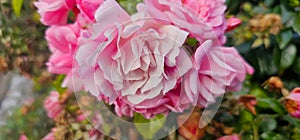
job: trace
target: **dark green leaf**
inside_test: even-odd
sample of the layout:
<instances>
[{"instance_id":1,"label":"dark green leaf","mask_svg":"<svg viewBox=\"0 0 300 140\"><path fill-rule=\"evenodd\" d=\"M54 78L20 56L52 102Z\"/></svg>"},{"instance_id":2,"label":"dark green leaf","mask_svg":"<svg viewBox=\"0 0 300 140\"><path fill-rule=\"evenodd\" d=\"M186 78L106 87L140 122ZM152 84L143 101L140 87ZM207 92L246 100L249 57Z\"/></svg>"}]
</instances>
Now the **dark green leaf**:
<instances>
[{"instance_id":1,"label":"dark green leaf","mask_svg":"<svg viewBox=\"0 0 300 140\"><path fill-rule=\"evenodd\" d=\"M257 61L258 59L259 68L262 73L267 73L265 74L271 75L277 72L278 70L275 64L271 55L265 54L264 55L258 56Z\"/></svg>"},{"instance_id":2,"label":"dark green leaf","mask_svg":"<svg viewBox=\"0 0 300 140\"><path fill-rule=\"evenodd\" d=\"M275 47L273 51L273 60L277 68L280 68L281 52L280 49L277 47Z\"/></svg>"},{"instance_id":3,"label":"dark green leaf","mask_svg":"<svg viewBox=\"0 0 300 140\"><path fill-rule=\"evenodd\" d=\"M293 67L293 71L297 73L298 74L300 74L300 57L297 57L294 63Z\"/></svg>"},{"instance_id":4,"label":"dark green leaf","mask_svg":"<svg viewBox=\"0 0 300 140\"><path fill-rule=\"evenodd\" d=\"M275 119L271 118L265 118L260 124L259 126L260 130L264 132L267 131L271 131L276 129L277 127L277 121Z\"/></svg>"},{"instance_id":5,"label":"dark green leaf","mask_svg":"<svg viewBox=\"0 0 300 140\"><path fill-rule=\"evenodd\" d=\"M293 63L296 57L297 51L297 49L295 45L290 45L284 49L281 54L280 67L281 69L285 69L291 66Z\"/></svg>"},{"instance_id":6,"label":"dark green leaf","mask_svg":"<svg viewBox=\"0 0 300 140\"><path fill-rule=\"evenodd\" d=\"M285 30L278 35L277 38L277 39L279 46L280 49L284 49L288 44L291 40L292 38L292 31L288 29L286 30Z\"/></svg>"},{"instance_id":7,"label":"dark green leaf","mask_svg":"<svg viewBox=\"0 0 300 140\"><path fill-rule=\"evenodd\" d=\"M247 41L238 46L236 46L236 49L241 53L245 53L249 51L250 50L253 43L256 39L255 37L254 39L253 39L249 41Z\"/></svg>"},{"instance_id":8,"label":"dark green leaf","mask_svg":"<svg viewBox=\"0 0 300 140\"><path fill-rule=\"evenodd\" d=\"M273 5L275 1L273 0L266 0L264 1L265 5L269 7Z\"/></svg>"},{"instance_id":9,"label":"dark green leaf","mask_svg":"<svg viewBox=\"0 0 300 140\"><path fill-rule=\"evenodd\" d=\"M291 23L289 22L293 19L294 13L293 13L287 9L284 5L281 5L281 12L282 22L285 24Z\"/></svg>"},{"instance_id":10,"label":"dark green leaf","mask_svg":"<svg viewBox=\"0 0 300 140\"><path fill-rule=\"evenodd\" d=\"M293 26L292 26L294 31L298 33L299 36L300 34L300 15L295 15L293 22Z\"/></svg>"},{"instance_id":11,"label":"dark green leaf","mask_svg":"<svg viewBox=\"0 0 300 140\"><path fill-rule=\"evenodd\" d=\"M283 116L283 119L289 122L295 126L300 129L300 120L292 117L289 115L285 115L287 116Z\"/></svg>"},{"instance_id":12,"label":"dark green leaf","mask_svg":"<svg viewBox=\"0 0 300 140\"><path fill-rule=\"evenodd\" d=\"M258 103L257 106L259 106L263 108L269 108L276 112L277 113L281 115L284 115L285 113L285 112L282 105L280 103L279 104L277 100L269 98L257 98Z\"/></svg>"},{"instance_id":13,"label":"dark green leaf","mask_svg":"<svg viewBox=\"0 0 300 140\"><path fill-rule=\"evenodd\" d=\"M261 134L261 138L264 140L284 140L285 139L282 135L272 132L263 132L265 133Z\"/></svg>"}]
</instances>

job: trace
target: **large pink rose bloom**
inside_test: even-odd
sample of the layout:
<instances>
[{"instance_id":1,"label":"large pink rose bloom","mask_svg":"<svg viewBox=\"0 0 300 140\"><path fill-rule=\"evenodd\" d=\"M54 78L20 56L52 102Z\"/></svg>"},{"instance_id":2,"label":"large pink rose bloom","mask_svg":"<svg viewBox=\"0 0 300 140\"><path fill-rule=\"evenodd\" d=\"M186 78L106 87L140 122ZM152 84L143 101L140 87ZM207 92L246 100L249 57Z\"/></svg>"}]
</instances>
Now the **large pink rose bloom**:
<instances>
[{"instance_id":1,"label":"large pink rose bloom","mask_svg":"<svg viewBox=\"0 0 300 140\"><path fill-rule=\"evenodd\" d=\"M68 19L69 11L73 9L75 5L75 0L40 0L37 2L35 2L35 6L38 8L38 12L41 16L41 22L45 25L64 25L66 24Z\"/></svg>"},{"instance_id":2,"label":"large pink rose bloom","mask_svg":"<svg viewBox=\"0 0 300 140\"><path fill-rule=\"evenodd\" d=\"M44 104L44 106L47 112L49 118L55 118L60 114L61 114L64 109L64 105L60 104L59 99L60 96L58 92L56 91L52 91L49 96L45 99Z\"/></svg>"},{"instance_id":3,"label":"large pink rose bloom","mask_svg":"<svg viewBox=\"0 0 300 140\"><path fill-rule=\"evenodd\" d=\"M144 0L144 4L139 4L139 9L146 9L150 16L156 18L154 19L165 21L169 23L169 24L173 24L187 31L201 43L208 39L216 39L216 38L220 41L215 43L220 43L224 44L226 40L225 33L226 26L226 22L224 12L226 8L224 4L224 0Z\"/></svg>"},{"instance_id":4,"label":"large pink rose bloom","mask_svg":"<svg viewBox=\"0 0 300 140\"><path fill-rule=\"evenodd\" d=\"M234 48L227 47L213 46L213 42L210 40L208 40L199 46L194 55L195 65L195 69L191 70L185 79L185 89L188 96L191 101L198 99L197 102L199 106L204 106L215 101L215 98L222 95L228 91L238 91L241 87L247 73L251 74L255 71L251 66L247 64Z\"/></svg>"},{"instance_id":5,"label":"large pink rose bloom","mask_svg":"<svg viewBox=\"0 0 300 140\"><path fill-rule=\"evenodd\" d=\"M181 85L181 77L192 68L192 62L182 46L188 34L186 31L181 30L177 27L170 25L165 25L145 16L144 14L138 14L131 17L113 0L109 0L104 2L102 6L96 11L95 16L97 23L93 25L94 32L88 41L81 45L76 56L79 66L77 70L84 81L85 85L90 92L97 97L104 96L110 104L115 104L117 115L133 116L133 111L140 113L149 118L156 114L165 113L171 110L177 112L181 111L187 106L185 100L188 97L182 93L180 89Z\"/></svg>"}]
</instances>

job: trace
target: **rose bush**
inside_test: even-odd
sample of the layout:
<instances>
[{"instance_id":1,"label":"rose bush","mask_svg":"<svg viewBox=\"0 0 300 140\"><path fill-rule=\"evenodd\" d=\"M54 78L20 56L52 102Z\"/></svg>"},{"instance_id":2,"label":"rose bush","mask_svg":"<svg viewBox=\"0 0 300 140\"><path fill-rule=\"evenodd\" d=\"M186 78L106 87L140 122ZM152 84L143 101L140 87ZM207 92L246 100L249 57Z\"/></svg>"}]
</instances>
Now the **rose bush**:
<instances>
[{"instance_id":1,"label":"rose bush","mask_svg":"<svg viewBox=\"0 0 300 140\"><path fill-rule=\"evenodd\" d=\"M226 22L224 12L226 8L223 1L216 0L209 3L205 1L172 1L164 0L154 1L146 0L137 6L138 13L132 16L128 15L114 0L93 2L79 1L62 1L49 13L41 11L42 21L50 14L56 13L61 9L72 11L76 17L75 23L62 26L62 19L51 25L61 25L59 26L51 26L46 33L46 39L53 54L48 63L49 72L67 75L63 86L71 88L85 89L95 96L100 97L109 103L115 105L115 110L118 115L132 116L135 111L148 118L161 113L166 114L170 111L181 112L190 104L202 106L214 102L214 98L221 95L230 90L238 90L247 73L251 74L253 71L233 48L222 47L226 39L224 34L226 29ZM195 37L200 45L195 52L187 52L184 42L191 37ZM41 1L35 4L40 9L47 1ZM231 28L239 23L230 22L227 26Z\"/></svg>"},{"instance_id":2,"label":"rose bush","mask_svg":"<svg viewBox=\"0 0 300 140\"><path fill-rule=\"evenodd\" d=\"M110 137L117 139L156 139L164 137L163 139L200 139L300 139L299 130L299 107L298 94L300 63L299 48L299 2L295 0L283 1L205 0L143 0L93 0L38 0L38 2L8 1L1 1L0 25L0 47L0 73L13 72L31 78L34 82L36 93L34 102L29 104L24 103L21 108L2 116L3 111L0 110L0 134L1 139L41 139L49 133L49 139L106 139ZM254 70L244 61L247 60L257 71L250 77ZM48 27L45 37L43 32L45 28L38 20ZM195 106L200 106L191 114L187 113ZM44 102L44 93L51 93ZM100 116L101 120L93 118L96 114ZM86 93L89 98L81 99ZM57 91L56 95L51 95L53 90ZM33 4L38 8L39 17ZM207 121L208 125L200 129ZM46 42L48 42L48 48L44 47ZM176 132L169 133L177 128Z\"/></svg>"}]
</instances>

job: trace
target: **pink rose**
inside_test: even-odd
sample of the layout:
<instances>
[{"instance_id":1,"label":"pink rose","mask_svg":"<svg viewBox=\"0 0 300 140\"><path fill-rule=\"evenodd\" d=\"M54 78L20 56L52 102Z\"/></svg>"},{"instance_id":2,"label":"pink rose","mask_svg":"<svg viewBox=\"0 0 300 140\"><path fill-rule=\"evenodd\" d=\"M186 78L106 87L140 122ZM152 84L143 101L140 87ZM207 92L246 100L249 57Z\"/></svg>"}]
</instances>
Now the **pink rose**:
<instances>
[{"instance_id":1,"label":"pink rose","mask_svg":"<svg viewBox=\"0 0 300 140\"><path fill-rule=\"evenodd\" d=\"M73 53L77 46L77 41L80 34L80 27L75 23L76 24L71 24L63 26L52 26L47 29L45 37L48 42L49 47L52 52L59 51L63 53Z\"/></svg>"},{"instance_id":2,"label":"pink rose","mask_svg":"<svg viewBox=\"0 0 300 140\"><path fill-rule=\"evenodd\" d=\"M104 135L101 133L102 132L97 129L96 128L92 128L88 133L89 133L89 140L96 140L103 139Z\"/></svg>"},{"instance_id":3,"label":"pink rose","mask_svg":"<svg viewBox=\"0 0 300 140\"><path fill-rule=\"evenodd\" d=\"M118 115L122 115L133 116L132 111L140 113L149 118L156 114L165 113L170 110L175 111L182 111L185 106L183 103L186 96L181 94L181 79L184 74L192 68L192 62L189 55L185 51L182 46L187 37L188 33L175 26L162 24L146 16L142 13L130 17L114 0L109 0L104 2L100 8L96 11L95 16L96 22L93 26L93 33L89 41L80 46L76 56L79 66L78 71L88 90L95 96L106 96L110 104L114 103L116 106L116 111Z\"/></svg>"},{"instance_id":4,"label":"pink rose","mask_svg":"<svg viewBox=\"0 0 300 140\"><path fill-rule=\"evenodd\" d=\"M78 48L78 41L81 37L85 30L84 30L80 28L78 23L73 23L75 24L71 24L63 26L52 26L47 29L46 34L45 36L52 54L49 59L47 63L49 73L50 72L56 74L65 74L66 76L62 86L65 87L72 89L76 88L79 89L82 87L80 81L77 77L77 74L72 71L72 68L75 63L76 65L76 61L74 60L75 52Z\"/></svg>"},{"instance_id":5,"label":"pink rose","mask_svg":"<svg viewBox=\"0 0 300 140\"><path fill-rule=\"evenodd\" d=\"M64 109L64 105L60 104L59 99L60 96L58 92L56 91L52 91L49 96L45 99L44 104L44 106L47 112L49 118L55 118L59 115L61 114Z\"/></svg>"},{"instance_id":6,"label":"pink rose","mask_svg":"<svg viewBox=\"0 0 300 140\"><path fill-rule=\"evenodd\" d=\"M48 63L47 64L49 72L57 74L68 74L72 70L73 56L75 51L78 47L77 46L77 42L79 34L80 29L77 26L77 24L72 25L62 26L52 26L47 29L45 37L48 42L49 48L52 52L52 56L50 58Z\"/></svg>"},{"instance_id":7,"label":"pink rose","mask_svg":"<svg viewBox=\"0 0 300 140\"><path fill-rule=\"evenodd\" d=\"M75 5L75 0L39 0L39 1L34 3L38 10L38 12L41 16L41 22L45 25L66 25L69 13L69 12Z\"/></svg>"},{"instance_id":8,"label":"pink rose","mask_svg":"<svg viewBox=\"0 0 300 140\"><path fill-rule=\"evenodd\" d=\"M240 140L240 139L239 135L235 134L232 135L224 136L218 139L219 140Z\"/></svg>"},{"instance_id":9,"label":"pink rose","mask_svg":"<svg viewBox=\"0 0 300 140\"><path fill-rule=\"evenodd\" d=\"M205 106L209 103L214 102L215 97L222 95L227 91L236 91L240 89L243 81L247 73L251 75L254 71L252 67L246 63L234 48L224 47L214 47L212 41L208 40L201 45L196 51L194 55L195 65L195 70L191 70L186 77L185 82L185 89L188 96L190 100L198 99L198 105Z\"/></svg>"},{"instance_id":10,"label":"pink rose","mask_svg":"<svg viewBox=\"0 0 300 140\"><path fill-rule=\"evenodd\" d=\"M286 98L286 103L285 105L287 110L291 115L292 116L298 118L300 118L300 89L299 87L294 89L293 89L290 94L290 96L289 94Z\"/></svg>"},{"instance_id":11,"label":"pink rose","mask_svg":"<svg viewBox=\"0 0 300 140\"><path fill-rule=\"evenodd\" d=\"M43 138L41 139L44 140L55 140L55 135L54 134L56 130L56 128L52 128L50 133L49 133Z\"/></svg>"},{"instance_id":12,"label":"pink rose","mask_svg":"<svg viewBox=\"0 0 300 140\"><path fill-rule=\"evenodd\" d=\"M28 140L27 136L24 134L22 134L19 139L20 140Z\"/></svg>"},{"instance_id":13,"label":"pink rose","mask_svg":"<svg viewBox=\"0 0 300 140\"><path fill-rule=\"evenodd\" d=\"M95 12L98 8L103 2L105 0L96 0L92 1L88 0L76 0L77 6L83 18L84 18L88 21L92 21L94 20L94 16Z\"/></svg>"},{"instance_id":14,"label":"pink rose","mask_svg":"<svg viewBox=\"0 0 300 140\"><path fill-rule=\"evenodd\" d=\"M173 24L189 32L191 36L196 38L201 43L208 39L213 39L218 38L219 42L223 44L225 43L226 39L225 35L226 23L224 12L226 8L224 4L224 0L183 0L155 0L157 1L151 0L144 0L144 4L139 4L140 12L142 9L147 11L150 16L156 19L164 21L170 23L168 24Z\"/></svg>"}]
</instances>

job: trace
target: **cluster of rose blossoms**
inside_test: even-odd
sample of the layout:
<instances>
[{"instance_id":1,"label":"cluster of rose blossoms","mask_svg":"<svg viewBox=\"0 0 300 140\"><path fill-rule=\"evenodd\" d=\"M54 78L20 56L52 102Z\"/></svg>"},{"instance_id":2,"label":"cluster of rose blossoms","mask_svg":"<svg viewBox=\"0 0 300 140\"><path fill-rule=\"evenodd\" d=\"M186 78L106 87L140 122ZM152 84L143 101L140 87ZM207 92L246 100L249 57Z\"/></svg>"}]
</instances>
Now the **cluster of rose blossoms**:
<instances>
[{"instance_id":1,"label":"cluster of rose blossoms","mask_svg":"<svg viewBox=\"0 0 300 140\"><path fill-rule=\"evenodd\" d=\"M222 95L226 92L239 90L246 75L254 72L253 68L247 64L233 47L224 47L226 41L225 32L232 29L241 22L237 18L232 18L226 21L225 14L226 7L223 0L145 0L137 5L137 13L130 15L114 0L39 0L35 4L41 17L41 22L49 27L46 32L46 39L52 54L47 65L51 73L67 75L62 85L75 91L84 90L114 106L118 116L133 116L134 112L143 114L146 118L150 118L157 114L166 114L171 111L180 113L191 105L203 107L210 103L215 102L215 98ZM197 46L191 46L186 42L190 39L197 41Z\"/></svg>"}]
</instances>

